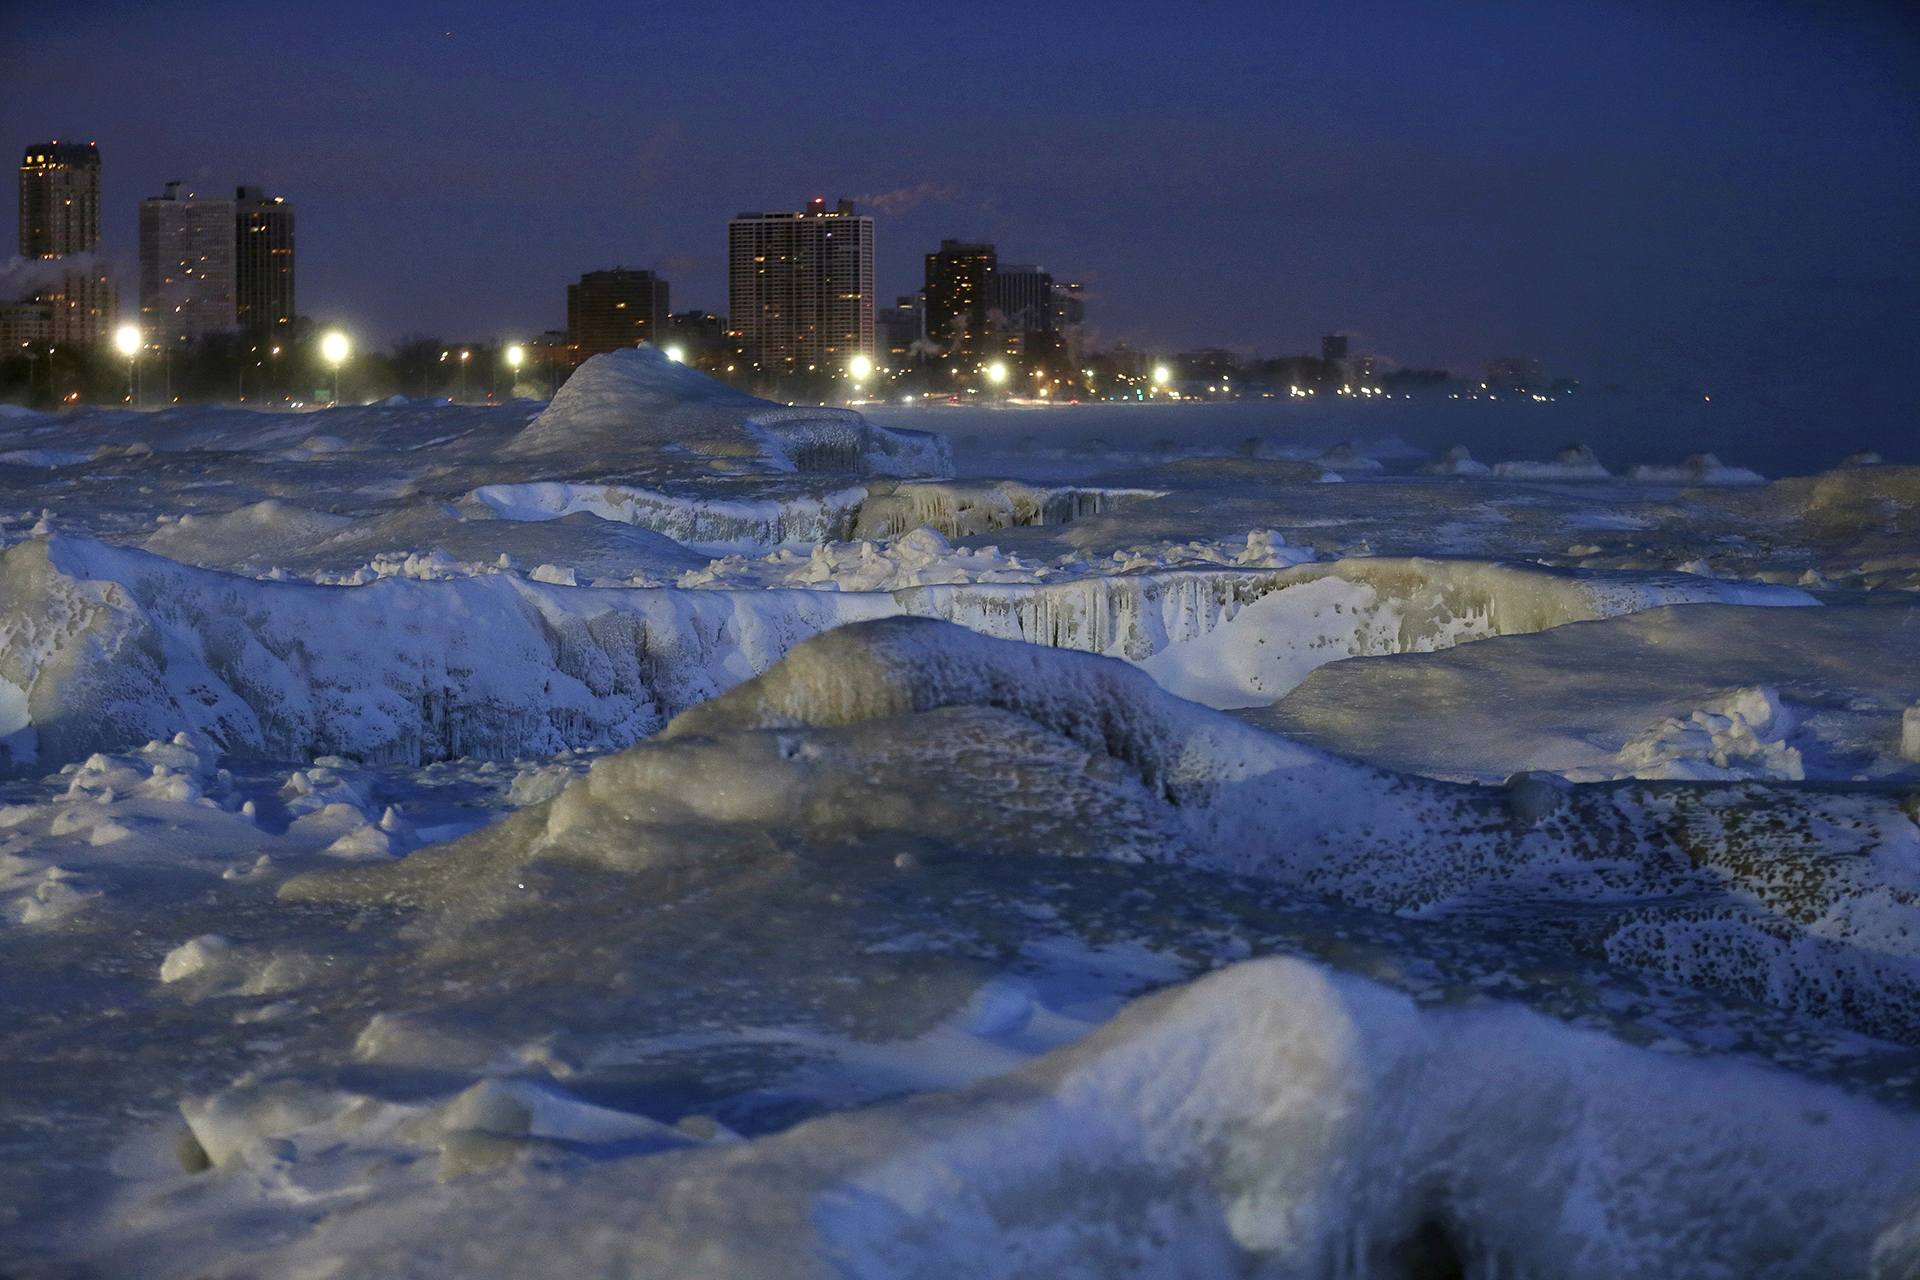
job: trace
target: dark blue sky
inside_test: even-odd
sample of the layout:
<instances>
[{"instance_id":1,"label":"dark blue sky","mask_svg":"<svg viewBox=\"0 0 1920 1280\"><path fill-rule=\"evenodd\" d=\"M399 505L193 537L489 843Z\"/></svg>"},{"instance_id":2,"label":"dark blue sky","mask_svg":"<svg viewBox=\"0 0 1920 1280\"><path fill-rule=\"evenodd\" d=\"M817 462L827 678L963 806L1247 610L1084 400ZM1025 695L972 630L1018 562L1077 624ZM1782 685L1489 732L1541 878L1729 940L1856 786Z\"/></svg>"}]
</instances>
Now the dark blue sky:
<instances>
[{"instance_id":1,"label":"dark blue sky","mask_svg":"<svg viewBox=\"0 0 1920 1280\"><path fill-rule=\"evenodd\" d=\"M1878 413L1920 358L1914 323L1920 178L1915 26L1895 5L1750 3L1342 3L1009 5L366 3L43 3L0 17L0 134L15 148L51 137L99 141L105 162L109 252L132 261L136 202L174 177L214 187L258 181L300 206L300 308L379 343L413 330L460 340L560 325L566 280L614 264L658 267L672 282L674 306L724 310L725 221L740 210L796 207L805 197L877 197L881 302L919 285L919 256L945 237L996 240L1003 256L1087 281L1096 335L1170 349L1218 343L1268 354L1306 350L1331 328L1407 363L1475 369L1496 352L1532 352L1553 371L1640 386L1820 383Z\"/></svg>"}]
</instances>

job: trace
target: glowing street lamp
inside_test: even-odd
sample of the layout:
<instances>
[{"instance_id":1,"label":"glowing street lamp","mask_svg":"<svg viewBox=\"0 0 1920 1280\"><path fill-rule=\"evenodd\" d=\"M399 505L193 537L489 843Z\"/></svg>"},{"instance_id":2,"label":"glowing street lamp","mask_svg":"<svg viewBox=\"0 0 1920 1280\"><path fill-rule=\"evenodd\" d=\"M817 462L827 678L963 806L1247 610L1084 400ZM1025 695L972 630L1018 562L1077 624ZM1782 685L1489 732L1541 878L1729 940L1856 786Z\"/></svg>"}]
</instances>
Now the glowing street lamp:
<instances>
[{"instance_id":1,"label":"glowing street lamp","mask_svg":"<svg viewBox=\"0 0 1920 1280\"><path fill-rule=\"evenodd\" d=\"M871 360L864 355L856 355L849 362L849 372L856 384L864 382L871 375L873 367Z\"/></svg>"},{"instance_id":2,"label":"glowing street lamp","mask_svg":"<svg viewBox=\"0 0 1920 1280\"><path fill-rule=\"evenodd\" d=\"M1155 368L1153 374L1153 381L1157 386L1164 387L1171 381L1171 371L1166 365L1160 365Z\"/></svg>"},{"instance_id":3,"label":"glowing street lamp","mask_svg":"<svg viewBox=\"0 0 1920 1280\"><path fill-rule=\"evenodd\" d=\"M994 362L986 371L989 382L997 386L1005 383L1008 376L1007 368L1004 363Z\"/></svg>"},{"instance_id":4,"label":"glowing street lamp","mask_svg":"<svg viewBox=\"0 0 1920 1280\"><path fill-rule=\"evenodd\" d=\"M321 344L321 354L332 368L334 381L333 398L337 404L339 396L339 368L349 354L349 343L345 335L335 331L324 335Z\"/></svg>"},{"instance_id":5,"label":"glowing street lamp","mask_svg":"<svg viewBox=\"0 0 1920 1280\"><path fill-rule=\"evenodd\" d=\"M141 342L140 330L136 326L129 324L120 326L116 331L114 339L116 348L129 360L129 380L128 403L133 404L135 400L135 365Z\"/></svg>"},{"instance_id":6,"label":"glowing street lamp","mask_svg":"<svg viewBox=\"0 0 1920 1280\"><path fill-rule=\"evenodd\" d=\"M516 373L525 359L525 352L523 347L519 345L510 345L506 352L506 358L509 365Z\"/></svg>"},{"instance_id":7,"label":"glowing street lamp","mask_svg":"<svg viewBox=\"0 0 1920 1280\"><path fill-rule=\"evenodd\" d=\"M670 362L685 363L685 353L682 347L676 345L664 348L664 353Z\"/></svg>"}]
</instances>

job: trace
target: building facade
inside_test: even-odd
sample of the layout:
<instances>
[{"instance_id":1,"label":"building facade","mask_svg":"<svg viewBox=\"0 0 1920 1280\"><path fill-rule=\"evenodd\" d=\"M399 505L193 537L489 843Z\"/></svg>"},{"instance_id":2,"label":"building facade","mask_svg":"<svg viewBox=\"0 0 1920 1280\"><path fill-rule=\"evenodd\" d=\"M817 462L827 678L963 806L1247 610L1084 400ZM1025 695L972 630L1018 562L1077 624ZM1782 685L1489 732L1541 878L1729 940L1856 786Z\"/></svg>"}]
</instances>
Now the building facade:
<instances>
[{"instance_id":1,"label":"building facade","mask_svg":"<svg viewBox=\"0 0 1920 1280\"><path fill-rule=\"evenodd\" d=\"M19 252L23 257L64 261L28 298L9 308L6 339L9 348L32 343L82 347L105 343L117 315L118 300L111 276L94 257L100 241L100 160L96 145L55 142L28 146L19 169Z\"/></svg>"},{"instance_id":2,"label":"building facade","mask_svg":"<svg viewBox=\"0 0 1920 1280\"><path fill-rule=\"evenodd\" d=\"M209 334L232 330L236 324L235 269L236 208L232 200L181 193L181 182L168 182L163 195L142 201L139 209L140 299L142 326L150 345L169 346L191 342Z\"/></svg>"},{"instance_id":3,"label":"building facade","mask_svg":"<svg viewBox=\"0 0 1920 1280\"><path fill-rule=\"evenodd\" d=\"M670 311L668 283L651 271L618 268L584 273L578 283L567 285L567 345L570 363L576 366L594 355L636 346L642 341L658 342Z\"/></svg>"},{"instance_id":4,"label":"building facade","mask_svg":"<svg viewBox=\"0 0 1920 1280\"><path fill-rule=\"evenodd\" d=\"M855 214L853 202L841 200L831 212L820 198L798 212L743 213L729 223L729 300L731 329L745 360L766 374L789 375L843 367L856 356L872 357L876 351L873 273L873 218Z\"/></svg>"},{"instance_id":5,"label":"building facade","mask_svg":"<svg viewBox=\"0 0 1920 1280\"><path fill-rule=\"evenodd\" d=\"M100 241L100 162L97 145L53 142L27 147L19 172L19 253L34 258L60 258L94 250Z\"/></svg>"},{"instance_id":6,"label":"building facade","mask_svg":"<svg viewBox=\"0 0 1920 1280\"><path fill-rule=\"evenodd\" d=\"M924 300L918 295L897 295L895 307L878 309L876 316L876 356L883 365L898 369L914 363L924 352L925 325Z\"/></svg>"},{"instance_id":7,"label":"building facade","mask_svg":"<svg viewBox=\"0 0 1920 1280\"><path fill-rule=\"evenodd\" d=\"M948 354L974 354L984 349L990 332L988 313L992 306L992 282L997 264L995 245L943 240L938 251L925 255L925 330L929 340L943 345Z\"/></svg>"},{"instance_id":8,"label":"building facade","mask_svg":"<svg viewBox=\"0 0 1920 1280\"><path fill-rule=\"evenodd\" d=\"M1039 266L996 264L989 281L989 311L997 314L997 325L1008 330L1021 333L1051 331L1055 328L1053 309L1053 277Z\"/></svg>"},{"instance_id":9,"label":"building facade","mask_svg":"<svg viewBox=\"0 0 1920 1280\"><path fill-rule=\"evenodd\" d=\"M235 196L234 263L235 320L241 331L268 338L291 333L296 313L295 280L295 207L282 197L267 197L261 187L240 186Z\"/></svg>"}]
</instances>

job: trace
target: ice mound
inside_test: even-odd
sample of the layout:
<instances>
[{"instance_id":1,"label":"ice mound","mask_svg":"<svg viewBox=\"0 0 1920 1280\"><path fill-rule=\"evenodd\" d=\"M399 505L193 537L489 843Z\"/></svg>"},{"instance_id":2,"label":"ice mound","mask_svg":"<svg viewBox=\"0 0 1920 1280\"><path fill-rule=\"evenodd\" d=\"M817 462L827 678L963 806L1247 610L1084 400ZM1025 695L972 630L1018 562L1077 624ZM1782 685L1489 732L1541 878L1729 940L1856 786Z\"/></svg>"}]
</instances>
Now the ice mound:
<instances>
[{"instance_id":1,"label":"ice mound","mask_svg":"<svg viewBox=\"0 0 1920 1280\"><path fill-rule=\"evenodd\" d=\"M1450 447L1439 459L1422 464L1418 469L1420 474L1437 475L1485 475L1492 469L1472 458L1470 450L1464 444Z\"/></svg>"},{"instance_id":2,"label":"ice mound","mask_svg":"<svg viewBox=\"0 0 1920 1280\"><path fill-rule=\"evenodd\" d=\"M1089 1276L1126 1274L1471 1275L1607 1280L1628 1275L1832 1276L1901 1273L1911 1254L1896 1232L1920 1181L1912 1157L1920 1125L1831 1088L1812 1088L1764 1068L1696 1061L1629 1045L1511 1008L1427 1009L1372 982L1285 959L1251 962L1134 1004L1087 1040L973 1087L820 1119L758 1142L648 1157L464 1184L461 1196L423 1190L366 1203L348 1222L250 1259L272 1274L668 1275L802 1280L830 1257L849 1275ZM228 1102L194 1105L189 1120L231 1162L261 1128L335 1142L351 1100L257 1088ZM581 1108L532 1096L524 1084L488 1083L444 1111L439 1131L472 1118L521 1134Z\"/></svg>"},{"instance_id":3,"label":"ice mound","mask_svg":"<svg viewBox=\"0 0 1920 1280\"><path fill-rule=\"evenodd\" d=\"M1801 751L1785 742L1796 718L1781 702L1777 690L1769 686L1748 686L1712 696L1686 717L1665 717L1629 740L1617 756L1624 776L1653 779L1727 780L1753 778L1799 781L1807 776Z\"/></svg>"},{"instance_id":4,"label":"ice mound","mask_svg":"<svg viewBox=\"0 0 1920 1280\"><path fill-rule=\"evenodd\" d=\"M210 567L235 568L259 566L262 570L305 554L310 548L351 523L352 518L305 509L279 499L268 499L218 515L185 515L167 519L141 544L144 549L186 563Z\"/></svg>"},{"instance_id":5,"label":"ice mound","mask_svg":"<svg viewBox=\"0 0 1920 1280\"><path fill-rule=\"evenodd\" d=\"M1552 462L1512 461L1499 463L1493 469L1493 474L1503 478L1556 480L1602 479L1610 477L1611 473L1599 462L1587 444L1570 443L1557 452Z\"/></svg>"},{"instance_id":6,"label":"ice mound","mask_svg":"<svg viewBox=\"0 0 1920 1280\"><path fill-rule=\"evenodd\" d=\"M1381 471L1384 465L1375 458L1363 455L1357 451L1353 443L1343 441L1332 446L1323 454L1309 460L1330 471L1341 474L1363 474Z\"/></svg>"},{"instance_id":7,"label":"ice mound","mask_svg":"<svg viewBox=\"0 0 1920 1280\"><path fill-rule=\"evenodd\" d=\"M1693 485L1759 485L1767 483L1764 477L1748 469L1724 466L1712 453L1698 453L1689 456L1681 466L1637 465L1630 469L1629 478L1639 481Z\"/></svg>"},{"instance_id":8,"label":"ice mound","mask_svg":"<svg viewBox=\"0 0 1920 1280\"><path fill-rule=\"evenodd\" d=\"M1580 782L1625 778L1896 779L1920 775L1900 753L1903 712L1920 696L1920 615L1908 608L1831 606L1818 609L1762 609L1708 604L1666 607L1529 634L1493 638L1435 653L1366 658L1320 667L1277 704L1238 715L1348 756L1427 776L1494 783L1518 772L1543 769Z\"/></svg>"},{"instance_id":9,"label":"ice mound","mask_svg":"<svg viewBox=\"0 0 1920 1280\"><path fill-rule=\"evenodd\" d=\"M552 401L504 450L507 456L571 455L612 462L641 448L676 447L708 458L750 460L779 471L952 475L951 452L942 436L877 427L854 410L824 407L786 406L752 397L668 357L649 343L593 356L573 374Z\"/></svg>"}]
</instances>

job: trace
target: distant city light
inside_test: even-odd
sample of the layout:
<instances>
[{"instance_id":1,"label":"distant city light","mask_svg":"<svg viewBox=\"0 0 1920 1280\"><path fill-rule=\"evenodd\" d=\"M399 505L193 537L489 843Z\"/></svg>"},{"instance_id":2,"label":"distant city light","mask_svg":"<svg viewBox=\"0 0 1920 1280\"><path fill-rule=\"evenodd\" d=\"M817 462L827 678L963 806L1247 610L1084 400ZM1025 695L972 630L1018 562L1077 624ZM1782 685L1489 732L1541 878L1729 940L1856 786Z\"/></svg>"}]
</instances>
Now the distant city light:
<instances>
[{"instance_id":1,"label":"distant city light","mask_svg":"<svg viewBox=\"0 0 1920 1280\"><path fill-rule=\"evenodd\" d=\"M871 360L864 355L855 355L849 363L849 372L856 382L863 381L871 375L873 368Z\"/></svg>"},{"instance_id":2,"label":"distant city light","mask_svg":"<svg viewBox=\"0 0 1920 1280\"><path fill-rule=\"evenodd\" d=\"M346 359L349 349L349 344L346 336L338 332L330 332L323 337L321 347L323 357L331 364L338 365Z\"/></svg>"},{"instance_id":3,"label":"distant city light","mask_svg":"<svg viewBox=\"0 0 1920 1280\"><path fill-rule=\"evenodd\" d=\"M988 367L986 371L989 381L995 384L1000 384L1006 381L1008 374L1006 366L1002 363L996 362Z\"/></svg>"},{"instance_id":4,"label":"distant city light","mask_svg":"<svg viewBox=\"0 0 1920 1280\"><path fill-rule=\"evenodd\" d=\"M1156 367L1153 374L1153 379L1156 384L1164 385L1171 381L1171 370L1166 366L1162 365Z\"/></svg>"},{"instance_id":5,"label":"distant city light","mask_svg":"<svg viewBox=\"0 0 1920 1280\"><path fill-rule=\"evenodd\" d=\"M131 358L138 352L141 341L140 329L132 325L123 325L115 332L115 345L121 353Z\"/></svg>"},{"instance_id":6,"label":"distant city light","mask_svg":"<svg viewBox=\"0 0 1920 1280\"><path fill-rule=\"evenodd\" d=\"M506 357L510 366L516 369L522 364L525 356L524 348L518 344L507 347Z\"/></svg>"},{"instance_id":7,"label":"distant city light","mask_svg":"<svg viewBox=\"0 0 1920 1280\"><path fill-rule=\"evenodd\" d=\"M664 349L665 356L672 362L685 362L685 354L683 348L676 346L670 346Z\"/></svg>"}]
</instances>

